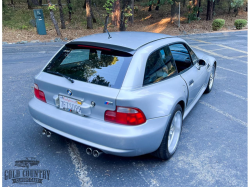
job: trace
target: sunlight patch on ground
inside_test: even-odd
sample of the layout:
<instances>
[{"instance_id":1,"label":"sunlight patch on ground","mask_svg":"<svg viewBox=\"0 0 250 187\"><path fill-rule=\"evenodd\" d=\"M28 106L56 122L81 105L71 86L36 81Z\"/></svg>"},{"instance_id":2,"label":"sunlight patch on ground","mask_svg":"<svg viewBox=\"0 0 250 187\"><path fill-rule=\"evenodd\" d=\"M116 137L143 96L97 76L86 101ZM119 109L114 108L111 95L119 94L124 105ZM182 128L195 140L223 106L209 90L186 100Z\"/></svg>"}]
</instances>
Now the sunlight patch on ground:
<instances>
[{"instance_id":1,"label":"sunlight patch on ground","mask_svg":"<svg viewBox=\"0 0 250 187\"><path fill-rule=\"evenodd\" d=\"M158 22L145 27L145 31L146 30L150 32L158 33L162 32L167 26L169 22L170 24L171 18L165 18L163 19L162 20Z\"/></svg>"},{"instance_id":2,"label":"sunlight patch on ground","mask_svg":"<svg viewBox=\"0 0 250 187\"><path fill-rule=\"evenodd\" d=\"M143 21L148 19L151 18L152 15L150 13L150 15L146 17L141 19L140 21Z\"/></svg>"}]
</instances>

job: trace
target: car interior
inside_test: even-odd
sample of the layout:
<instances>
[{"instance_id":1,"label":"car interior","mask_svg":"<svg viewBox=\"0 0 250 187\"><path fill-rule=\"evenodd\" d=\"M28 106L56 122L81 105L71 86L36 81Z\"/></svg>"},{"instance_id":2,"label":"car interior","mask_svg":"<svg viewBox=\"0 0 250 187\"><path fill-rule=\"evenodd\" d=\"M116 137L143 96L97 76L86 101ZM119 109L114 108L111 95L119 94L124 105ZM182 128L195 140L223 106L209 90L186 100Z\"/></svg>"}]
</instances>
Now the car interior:
<instances>
[{"instance_id":1,"label":"car interior","mask_svg":"<svg viewBox=\"0 0 250 187\"><path fill-rule=\"evenodd\" d=\"M186 69L190 67L191 65L192 67L192 61L189 53L186 47L182 44L172 44L174 45L170 45L169 47L171 51L171 52L176 64L178 72L181 72Z\"/></svg>"},{"instance_id":2,"label":"car interior","mask_svg":"<svg viewBox=\"0 0 250 187\"><path fill-rule=\"evenodd\" d=\"M161 81L168 77L177 73L176 67L175 67L173 59L170 51L168 47L165 47L152 53L149 57L147 61L146 68L145 67L144 85Z\"/></svg>"}]
</instances>

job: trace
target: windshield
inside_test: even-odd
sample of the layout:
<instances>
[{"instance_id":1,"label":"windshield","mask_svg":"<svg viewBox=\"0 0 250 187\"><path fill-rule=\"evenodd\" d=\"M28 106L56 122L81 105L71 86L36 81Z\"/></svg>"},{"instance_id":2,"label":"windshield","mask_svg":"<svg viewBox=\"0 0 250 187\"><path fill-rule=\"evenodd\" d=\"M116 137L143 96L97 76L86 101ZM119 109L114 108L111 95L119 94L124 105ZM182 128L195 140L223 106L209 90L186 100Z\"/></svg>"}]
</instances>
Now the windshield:
<instances>
[{"instance_id":1,"label":"windshield","mask_svg":"<svg viewBox=\"0 0 250 187\"><path fill-rule=\"evenodd\" d=\"M132 58L132 55L127 53L112 50L108 49L88 46L78 45L70 45L62 48L58 53L51 61L43 71L49 73L56 72L62 74L76 80L100 85L119 89L121 86L126 73L128 67Z\"/></svg>"}]
</instances>

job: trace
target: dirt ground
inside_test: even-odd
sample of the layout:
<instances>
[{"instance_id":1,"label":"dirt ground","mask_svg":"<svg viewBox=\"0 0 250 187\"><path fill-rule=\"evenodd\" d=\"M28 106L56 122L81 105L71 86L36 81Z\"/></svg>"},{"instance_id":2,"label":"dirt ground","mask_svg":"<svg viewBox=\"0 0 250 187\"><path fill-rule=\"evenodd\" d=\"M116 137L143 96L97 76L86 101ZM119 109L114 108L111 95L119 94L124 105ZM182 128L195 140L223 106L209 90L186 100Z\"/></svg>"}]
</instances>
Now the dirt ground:
<instances>
[{"instance_id":1,"label":"dirt ground","mask_svg":"<svg viewBox=\"0 0 250 187\"><path fill-rule=\"evenodd\" d=\"M133 24L128 26L127 31L142 31L147 32L162 33L170 35L178 35L198 33L205 33L212 32L212 21L205 21L205 14L201 15L201 20L197 21L192 21L191 23L187 23L185 16L181 17L181 23L179 28L174 24L171 23L170 15L155 11L148 12L146 7L137 14L135 14L135 20ZM13 43L21 41L30 41L34 40L45 41L49 41L57 38L57 36L54 28L52 27L47 28L47 35L38 35L36 29L36 28L25 30L16 30L5 27L3 27L2 41L10 43ZM89 29L81 28L75 29L70 27L68 22L66 22L66 29L61 29L62 36L63 39L66 38L70 40L83 36L98 33L102 33L103 27L98 25L94 26L94 29ZM214 19L220 18L225 20L225 26L219 31L229 31L236 30L234 26L234 21L237 19L247 19L247 12L241 10L236 18L233 13L229 14L225 13L223 14L214 16ZM109 24L109 32L118 31L118 28L113 26ZM246 27L243 29L247 29L247 25Z\"/></svg>"}]
</instances>

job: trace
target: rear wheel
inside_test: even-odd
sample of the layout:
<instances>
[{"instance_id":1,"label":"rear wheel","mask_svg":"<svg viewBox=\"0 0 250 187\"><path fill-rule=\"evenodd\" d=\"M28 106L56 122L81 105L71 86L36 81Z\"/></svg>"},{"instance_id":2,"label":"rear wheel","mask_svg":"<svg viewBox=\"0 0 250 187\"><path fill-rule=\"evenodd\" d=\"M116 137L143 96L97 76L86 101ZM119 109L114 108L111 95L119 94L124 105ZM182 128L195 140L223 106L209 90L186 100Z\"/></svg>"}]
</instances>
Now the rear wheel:
<instances>
[{"instance_id":1,"label":"rear wheel","mask_svg":"<svg viewBox=\"0 0 250 187\"><path fill-rule=\"evenodd\" d=\"M175 152L177 148L179 140L181 134L182 126L182 109L180 105L178 104L175 108L175 109L167 126L163 139L159 148L153 153L154 155L155 156L164 160L168 160Z\"/></svg>"},{"instance_id":2,"label":"rear wheel","mask_svg":"<svg viewBox=\"0 0 250 187\"><path fill-rule=\"evenodd\" d=\"M216 68L214 63L210 74L210 75L207 87L204 93L208 93L211 92L213 86L215 74Z\"/></svg>"}]
</instances>

